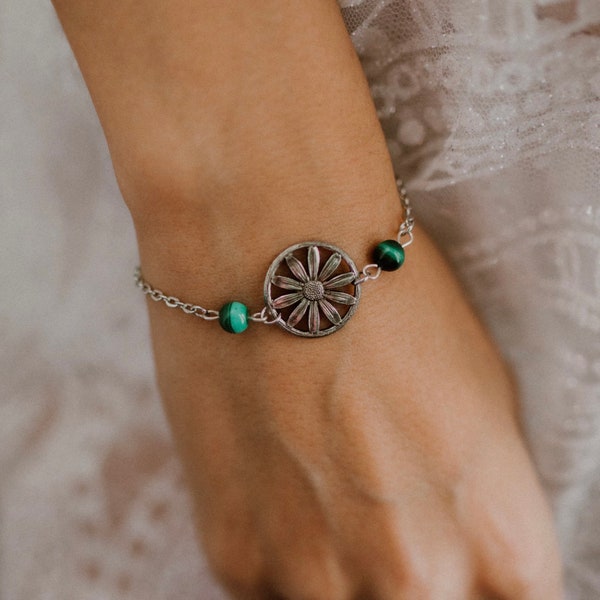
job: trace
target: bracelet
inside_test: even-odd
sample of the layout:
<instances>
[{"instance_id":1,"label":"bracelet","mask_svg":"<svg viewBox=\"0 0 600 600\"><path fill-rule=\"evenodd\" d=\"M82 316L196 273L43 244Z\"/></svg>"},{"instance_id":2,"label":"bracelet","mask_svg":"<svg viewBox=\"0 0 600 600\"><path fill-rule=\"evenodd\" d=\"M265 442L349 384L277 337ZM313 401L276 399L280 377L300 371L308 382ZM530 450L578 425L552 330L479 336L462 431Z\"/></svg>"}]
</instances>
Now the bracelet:
<instances>
[{"instance_id":1,"label":"bracelet","mask_svg":"<svg viewBox=\"0 0 600 600\"><path fill-rule=\"evenodd\" d=\"M302 242L286 248L272 262L267 272L264 283L264 307L258 312L250 313L246 305L237 301L228 302L218 310L205 308L166 294L150 285L143 277L139 266L135 271L135 284L151 299L205 320L218 320L224 330L231 333L240 333L246 330L250 322L266 324L277 324L290 333L304 337L321 337L333 333L341 328L356 311L360 299L362 283L379 278L382 271L395 271L401 267L405 259L405 248L412 243L414 223L410 202L402 181L396 180L404 218L400 225L396 238L380 242L373 251L373 263L368 264L359 272L353 260L341 249L331 244L317 241Z\"/></svg>"}]
</instances>

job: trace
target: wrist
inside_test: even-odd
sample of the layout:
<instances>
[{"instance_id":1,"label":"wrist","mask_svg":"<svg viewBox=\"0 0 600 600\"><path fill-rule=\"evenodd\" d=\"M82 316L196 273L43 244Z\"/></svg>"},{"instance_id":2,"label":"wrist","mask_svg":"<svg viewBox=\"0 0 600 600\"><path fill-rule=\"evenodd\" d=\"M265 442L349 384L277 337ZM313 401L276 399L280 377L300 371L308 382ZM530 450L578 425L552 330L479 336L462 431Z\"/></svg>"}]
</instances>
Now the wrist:
<instances>
[{"instance_id":1,"label":"wrist","mask_svg":"<svg viewBox=\"0 0 600 600\"><path fill-rule=\"evenodd\" d=\"M161 218L155 213L145 212L135 218L141 262L145 277L181 297L200 300L218 308L220 303L236 299L254 308L262 306L262 285L267 267L277 254L294 243L310 240L328 242L345 250L360 268L372 261L371 251L378 242L395 236L404 215L395 186L379 198L371 192L358 197L356 190L347 190L320 200L307 194L292 192L281 198L274 198L271 189L265 192L266 202L257 201L241 191L238 205L226 202L209 205L179 200L163 210Z\"/></svg>"}]
</instances>

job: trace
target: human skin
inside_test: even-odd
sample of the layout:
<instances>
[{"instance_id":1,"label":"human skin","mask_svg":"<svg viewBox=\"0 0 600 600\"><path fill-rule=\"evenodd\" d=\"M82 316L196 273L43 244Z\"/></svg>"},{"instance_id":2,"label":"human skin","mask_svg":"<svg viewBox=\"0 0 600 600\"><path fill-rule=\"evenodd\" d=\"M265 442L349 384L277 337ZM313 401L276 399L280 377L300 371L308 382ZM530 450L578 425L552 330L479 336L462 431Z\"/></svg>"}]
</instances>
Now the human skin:
<instances>
[{"instance_id":1,"label":"human skin","mask_svg":"<svg viewBox=\"0 0 600 600\"><path fill-rule=\"evenodd\" d=\"M227 334L216 325L149 302L149 310L158 384L194 499L199 533L212 569L233 597L327 600L463 600L488 596L513 600L557 600L562 597L560 563L549 511L519 432L513 383L498 353L470 307L450 270L424 231L417 229L403 269L365 284L359 309L342 331L321 339L300 339L272 326L254 324L242 335ZM195 0L54 0L55 7L75 53L105 131L120 188L133 217L145 278L168 293L213 309L234 298L259 310L263 276L271 260L284 248L302 240L323 239L344 248L360 266L370 262L369 248L396 233L401 216L391 165L366 82L336 4L330 0L305 0L301 6L277 0L238 2Z\"/></svg>"}]
</instances>

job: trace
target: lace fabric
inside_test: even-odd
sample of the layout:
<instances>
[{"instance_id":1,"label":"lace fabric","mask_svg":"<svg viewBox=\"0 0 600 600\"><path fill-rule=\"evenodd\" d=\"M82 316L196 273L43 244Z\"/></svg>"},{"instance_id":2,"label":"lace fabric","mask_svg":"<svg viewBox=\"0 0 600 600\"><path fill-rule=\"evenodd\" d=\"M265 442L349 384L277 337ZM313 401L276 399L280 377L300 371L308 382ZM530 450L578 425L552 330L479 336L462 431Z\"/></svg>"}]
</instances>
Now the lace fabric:
<instances>
[{"instance_id":1,"label":"lace fabric","mask_svg":"<svg viewBox=\"0 0 600 600\"><path fill-rule=\"evenodd\" d=\"M352 3L344 10L355 45L361 56L389 143L390 152L399 171L411 173L412 187L429 190L450 185L467 178L481 177L525 159L535 164L557 149L576 149L595 153L600 145L597 100L600 90L597 32L600 21L600 5L594 1L533 2L516 0L505 2L481 0L473 2L379 1Z\"/></svg>"},{"instance_id":2,"label":"lace fabric","mask_svg":"<svg viewBox=\"0 0 600 600\"><path fill-rule=\"evenodd\" d=\"M1 288L0 407L0 597L10 600L59 599L63 600L225 598L209 575L193 537L189 504L152 380L146 325L126 266L135 263L134 237L116 187L102 134L74 60L49 4L26 0L0 8L0 99L4 120L0 141L1 239L0 265L6 284ZM341 9L369 82L396 169L407 180L418 214L449 257L476 307L514 367L519 380L528 441L554 509L564 555L570 600L594 600L600 596L600 206L597 192L600 169L600 4L594 0L340 0Z\"/></svg>"}]
</instances>

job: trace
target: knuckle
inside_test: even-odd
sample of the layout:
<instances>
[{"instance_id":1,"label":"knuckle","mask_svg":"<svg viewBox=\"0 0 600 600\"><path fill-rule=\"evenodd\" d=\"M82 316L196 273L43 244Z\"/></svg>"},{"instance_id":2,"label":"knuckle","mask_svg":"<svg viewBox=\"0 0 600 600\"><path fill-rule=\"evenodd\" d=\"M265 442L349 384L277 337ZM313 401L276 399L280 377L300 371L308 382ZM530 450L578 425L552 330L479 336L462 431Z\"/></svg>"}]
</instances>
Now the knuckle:
<instances>
[{"instance_id":1,"label":"knuckle","mask_svg":"<svg viewBox=\"0 0 600 600\"><path fill-rule=\"evenodd\" d=\"M529 598L537 588L544 580L544 576L536 565L530 563L534 561L527 561L517 560L512 562L511 572L509 578L513 592L517 596L521 598Z\"/></svg>"},{"instance_id":2,"label":"knuckle","mask_svg":"<svg viewBox=\"0 0 600 600\"><path fill-rule=\"evenodd\" d=\"M395 590L399 597L409 600L426 600L433 599L430 572L426 565L410 558L405 556L395 558L392 564L388 578L388 585L385 587L391 590Z\"/></svg>"},{"instance_id":3,"label":"knuckle","mask_svg":"<svg viewBox=\"0 0 600 600\"><path fill-rule=\"evenodd\" d=\"M440 590L439 580L432 577L426 578L422 574L416 575L413 574L406 578L401 588L402 592L401 597L410 600L438 600L441 598L449 598L448 589Z\"/></svg>"},{"instance_id":4,"label":"knuckle","mask_svg":"<svg viewBox=\"0 0 600 600\"><path fill-rule=\"evenodd\" d=\"M290 562L285 566L280 574L280 587L285 597L294 600L348 600L350 596L349 582L334 557L321 555L310 560L299 558Z\"/></svg>"},{"instance_id":5,"label":"knuckle","mask_svg":"<svg viewBox=\"0 0 600 600\"><path fill-rule=\"evenodd\" d=\"M548 568L543 559L543 553L535 550L528 551L516 546L508 548L504 560L506 567L505 577L513 595L519 598L527 599L539 596L538 590L545 589L552 578L552 569Z\"/></svg>"},{"instance_id":6,"label":"knuckle","mask_svg":"<svg viewBox=\"0 0 600 600\"><path fill-rule=\"evenodd\" d=\"M540 526L540 522L535 520L530 513L525 520L520 514L510 522L489 519L485 537L482 537L478 549L484 579L495 589L500 590L512 597L527 600L535 598L554 598L552 590L561 588L561 565L558 549ZM542 519L541 526L545 525Z\"/></svg>"},{"instance_id":7,"label":"knuckle","mask_svg":"<svg viewBox=\"0 0 600 600\"><path fill-rule=\"evenodd\" d=\"M291 600L348 600L350 597L345 589L343 589L338 586L319 586L318 588L314 587L310 590L300 590L296 592L292 591L285 594L285 598L289 598Z\"/></svg>"},{"instance_id":8,"label":"knuckle","mask_svg":"<svg viewBox=\"0 0 600 600\"><path fill-rule=\"evenodd\" d=\"M253 572L238 562L229 561L231 562L211 563L211 570L216 578L227 588L239 592L248 592L255 591L261 588L262 579L258 573Z\"/></svg>"},{"instance_id":9,"label":"knuckle","mask_svg":"<svg viewBox=\"0 0 600 600\"><path fill-rule=\"evenodd\" d=\"M472 584L472 570L466 553L458 544L453 550L443 551L438 550L418 557L406 554L395 561L395 568L392 569L391 577L385 589L393 590L384 597L399 598L409 600L445 600L456 599L464 600L468 595L468 591Z\"/></svg>"},{"instance_id":10,"label":"knuckle","mask_svg":"<svg viewBox=\"0 0 600 600\"><path fill-rule=\"evenodd\" d=\"M326 598L328 600L347 600L349 597L347 586L339 583L327 582L322 582L317 585L311 587L311 589L305 589L299 590L297 594L290 596L296 600L321 600Z\"/></svg>"},{"instance_id":11,"label":"knuckle","mask_svg":"<svg viewBox=\"0 0 600 600\"><path fill-rule=\"evenodd\" d=\"M227 587L238 592L250 592L261 588L263 570L260 561L251 550L247 542L238 543L235 539L225 535L216 535L205 541L204 545L207 562L214 576Z\"/></svg>"}]
</instances>

